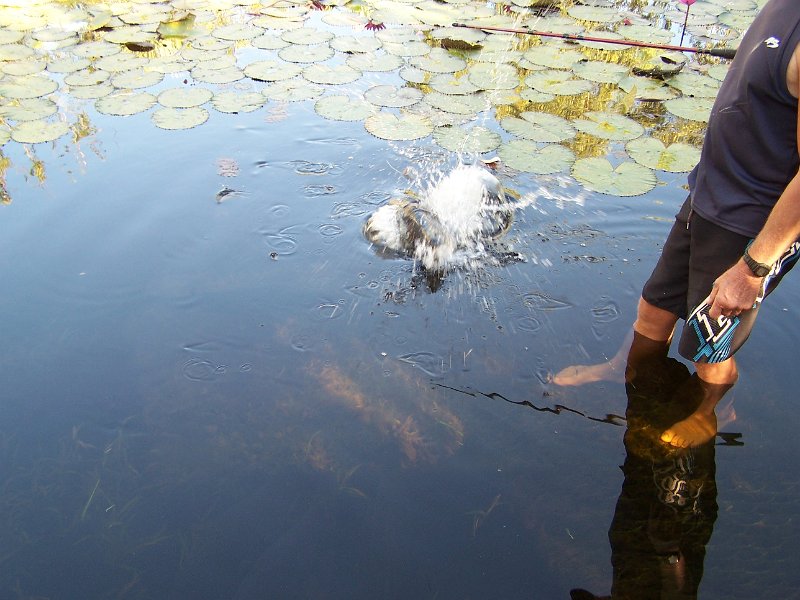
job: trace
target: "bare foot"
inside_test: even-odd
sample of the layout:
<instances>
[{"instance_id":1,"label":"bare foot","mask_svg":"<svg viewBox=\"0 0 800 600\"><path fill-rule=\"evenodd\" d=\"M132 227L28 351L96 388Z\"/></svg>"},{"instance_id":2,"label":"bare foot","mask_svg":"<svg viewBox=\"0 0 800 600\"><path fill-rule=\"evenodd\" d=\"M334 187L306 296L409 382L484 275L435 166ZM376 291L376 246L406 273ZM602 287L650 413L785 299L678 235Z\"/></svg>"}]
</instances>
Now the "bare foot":
<instances>
[{"instance_id":1,"label":"bare foot","mask_svg":"<svg viewBox=\"0 0 800 600\"><path fill-rule=\"evenodd\" d=\"M624 370L617 367L612 360L608 362L595 365L575 365L567 367L563 369L553 376L552 382L558 386L582 385L598 381L616 381L620 382L624 381Z\"/></svg>"},{"instance_id":2,"label":"bare foot","mask_svg":"<svg viewBox=\"0 0 800 600\"><path fill-rule=\"evenodd\" d=\"M675 424L662 433L661 440L675 447L682 448L699 446L715 437L717 432L717 421L714 413L694 412L685 419Z\"/></svg>"}]
</instances>

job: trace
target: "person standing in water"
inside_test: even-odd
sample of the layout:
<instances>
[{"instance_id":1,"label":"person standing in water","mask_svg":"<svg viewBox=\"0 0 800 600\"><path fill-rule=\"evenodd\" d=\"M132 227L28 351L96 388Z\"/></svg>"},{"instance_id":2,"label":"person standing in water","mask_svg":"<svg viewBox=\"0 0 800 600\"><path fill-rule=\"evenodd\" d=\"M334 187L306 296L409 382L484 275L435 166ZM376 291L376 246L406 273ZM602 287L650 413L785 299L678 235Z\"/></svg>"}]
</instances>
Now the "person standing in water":
<instances>
[{"instance_id":1,"label":"person standing in water","mask_svg":"<svg viewBox=\"0 0 800 600\"><path fill-rule=\"evenodd\" d=\"M677 447L699 446L717 434L715 408L722 397L735 383L739 375L733 355L747 339L763 299L772 292L797 259L800 248L800 198L798 106L800 91L800 3L795 0L769 0L746 32L715 101L707 127L700 161L688 177L690 194L678 213L653 273L643 287L633 333L669 347L678 318L687 320L679 340L679 354L694 363L697 382L703 390L703 399L694 413L665 429L660 440ZM626 362L627 345L610 362L600 365L567 367L552 378L557 385L576 385L620 375Z\"/></svg>"}]
</instances>

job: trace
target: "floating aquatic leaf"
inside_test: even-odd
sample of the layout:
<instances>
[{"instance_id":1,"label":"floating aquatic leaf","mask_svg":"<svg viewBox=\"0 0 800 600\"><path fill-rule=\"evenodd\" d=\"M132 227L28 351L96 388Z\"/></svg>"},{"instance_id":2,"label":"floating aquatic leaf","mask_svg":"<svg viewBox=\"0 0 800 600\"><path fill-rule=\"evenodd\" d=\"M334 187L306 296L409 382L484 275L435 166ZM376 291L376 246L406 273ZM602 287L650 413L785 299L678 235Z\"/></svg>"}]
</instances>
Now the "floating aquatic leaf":
<instances>
[{"instance_id":1,"label":"floating aquatic leaf","mask_svg":"<svg viewBox=\"0 0 800 600\"><path fill-rule=\"evenodd\" d=\"M92 59L96 59L116 54L122 51L119 45L104 41L88 41L73 47L70 51L74 56Z\"/></svg>"},{"instance_id":2,"label":"floating aquatic leaf","mask_svg":"<svg viewBox=\"0 0 800 600\"><path fill-rule=\"evenodd\" d=\"M152 121L157 127L170 130L189 129L203 124L209 117L208 111L203 108L196 107L190 108L160 108L153 112L152 117Z\"/></svg>"},{"instance_id":3,"label":"floating aquatic leaf","mask_svg":"<svg viewBox=\"0 0 800 600\"><path fill-rule=\"evenodd\" d=\"M579 62L573 65L573 72L580 77L592 81L600 83L616 83L629 74L629 68L623 65L599 61L590 61L589 60Z\"/></svg>"},{"instance_id":4,"label":"floating aquatic leaf","mask_svg":"<svg viewBox=\"0 0 800 600\"><path fill-rule=\"evenodd\" d=\"M443 94L456 95L465 95L472 94L482 89L473 83L467 76L458 77L450 73L444 73L435 75L429 79L427 83L434 90ZM424 83L424 79L417 83ZM423 70L419 72L424 74Z\"/></svg>"},{"instance_id":5,"label":"floating aquatic leaf","mask_svg":"<svg viewBox=\"0 0 800 600\"><path fill-rule=\"evenodd\" d=\"M25 76L32 75L43 72L47 64L44 59L35 60L34 58L30 60L16 61L3 63L1 69L4 74L12 76Z\"/></svg>"},{"instance_id":6,"label":"floating aquatic leaf","mask_svg":"<svg viewBox=\"0 0 800 600\"><path fill-rule=\"evenodd\" d=\"M719 81L723 81L727 75L730 66L728 62L722 62L715 65L710 66L707 72L708 76L709 76Z\"/></svg>"},{"instance_id":7,"label":"floating aquatic leaf","mask_svg":"<svg viewBox=\"0 0 800 600\"><path fill-rule=\"evenodd\" d=\"M586 59L586 55L578 50L572 49L566 49L560 46L549 44L532 47L524 53L524 58L533 63L552 69L569 69L577 62Z\"/></svg>"},{"instance_id":8,"label":"floating aquatic leaf","mask_svg":"<svg viewBox=\"0 0 800 600\"><path fill-rule=\"evenodd\" d=\"M252 79L262 81L278 81L293 78L302 73L303 67L296 64L288 64L280 61L270 60L265 60L252 63L244 67L244 73Z\"/></svg>"},{"instance_id":9,"label":"floating aquatic leaf","mask_svg":"<svg viewBox=\"0 0 800 600\"><path fill-rule=\"evenodd\" d=\"M626 39L648 43L667 44L671 41L673 33L670 30L657 28L651 24L633 24L631 25L619 28L618 32Z\"/></svg>"},{"instance_id":10,"label":"floating aquatic leaf","mask_svg":"<svg viewBox=\"0 0 800 600\"><path fill-rule=\"evenodd\" d=\"M370 88L364 94L364 98L376 106L394 108L402 108L410 106L420 101L424 94L418 89L406 87L398 88L392 85L378 85Z\"/></svg>"},{"instance_id":11,"label":"floating aquatic leaf","mask_svg":"<svg viewBox=\"0 0 800 600\"><path fill-rule=\"evenodd\" d=\"M548 113L527 111L520 113L519 117L507 117L502 119L500 123L503 129L516 136L537 142L554 143L565 141L575 136L575 129L569 121L559 116Z\"/></svg>"},{"instance_id":12,"label":"floating aquatic leaf","mask_svg":"<svg viewBox=\"0 0 800 600\"><path fill-rule=\"evenodd\" d=\"M7 120L18 122L36 120L43 120L59 111L55 102L47 98L32 98L9 101L4 101L0 106L0 118Z\"/></svg>"},{"instance_id":13,"label":"floating aquatic leaf","mask_svg":"<svg viewBox=\"0 0 800 600\"><path fill-rule=\"evenodd\" d=\"M185 88L172 88L162 91L157 97L158 103L164 107L173 108L186 108L200 106L213 98L213 92L205 88L199 87L187 87Z\"/></svg>"},{"instance_id":14,"label":"floating aquatic leaf","mask_svg":"<svg viewBox=\"0 0 800 600\"><path fill-rule=\"evenodd\" d=\"M597 111L591 111L584 114L583 118L575 119L572 124L579 130L603 139L616 140L630 140L639 137L644 133L644 129L639 123L625 116L609 112Z\"/></svg>"},{"instance_id":15,"label":"floating aquatic leaf","mask_svg":"<svg viewBox=\"0 0 800 600\"><path fill-rule=\"evenodd\" d=\"M293 63L312 63L325 61L331 58L335 55L335 51L327 43L314 46L309 46L295 45L284 48L278 51L278 55L282 60Z\"/></svg>"},{"instance_id":16,"label":"floating aquatic leaf","mask_svg":"<svg viewBox=\"0 0 800 600\"><path fill-rule=\"evenodd\" d=\"M82 70L90 66L92 62L88 59L84 58L78 58L67 57L63 58L50 60L47 65L46 70L55 73L70 73Z\"/></svg>"},{"instance_id":17,"label":"floating aquatic leaf","mask_svg":"<svg viewBox=\"0 0 800 600\"><path fill-rule=\"evenodd\" d=\"M588 92L595 88L593 83L583 79L577 79L573 78L571 72L558 70L548 70L529 74L525 80L525 84L537 91L544 93L558 95L576 95Z\"/></svg>"},{"instance_id":18,"label":"floating aquatic leaf","mask_svg":"<svg viewBox=\"0 0 800 600\"><path fill-rule=\"evenodd\" d=\"M123 91L98 99L95 104L96 110L101 113L110 115L125 116L131 115L143 112L151 108L156 102L156 97L149 93L145 92Z\"/></svg>"},{"instance_id":19,"label":"floating aquatic leaf","mask_svg":"<svg viewBox=\"0 0 800 600\"><path fill-rule=\"evenodd\" d=\"M237 67L230 67L219 69L206 67L198 64L191 71L192 78L197 82L211 84L226 84L241 80L245 77L245 73Z\"/></svg>"},{"instance_id":20,"label":"floating aquatic leaf","mask_svg":"<svg viewBox=\"0 0 800 600\"><path fill-rule=\"evenodd\" d=\"M430 75L429 73L416 67L406 66L399 70L400 77L404 80L410 83L420 84L425 84L429 81Z\"/></svg>"},{"instance_id":21,"label":"floating aquatic leaf","mask_svg":"<svg viewBox=\"0 0 800 600\"><path fill-rule=\"evenodd\" d=\"M399 68L403 65L403 59L397 56L387 54L365 53L349 56L346 61L347 65L359 71L388 72L393 71Z\"/></svg>"},{"instance_id":22,"label":"floating aquatic leaf","mask_svg":"<svg viewBox=\"0 0 800 600\"><path fill-rule=\"evenodd\" d=\"M0 46L0 60L6 61L23 60L31 58L35 56L36 52L30 47L17 44L5 44Z\"/></svg>"},{"instance_id":23,"label":"floating aquatic leaf","mask_svg":"<svg viewBox=\"0 0 800 600\"><path fill-rule=\"evenodd\" d=\"M617 8L613 7L578 5L573 5L566 12L572 17L581 21L589 21L605 23L615 23L622 20L622 16Z\"/></svg>"},{"instance_id":24,"label":"floating aquatic leaf","mask_svg":"<svg viewBox=\"0 0 800 600\"><path fill-rule=\"evenodd\" d=\"M376 112L375 106L361 99L350 98L343 95L333 95L320 98L315 104L315 108L316 112L327 119L343 121L362 121L372 114Z\"/></svg>"},{"instance_id":25,"label":"floating aquatic leaf","mask_svg":"<svg viewBox=\"0 0 800 600\"><path fill-rule=\"evenodd\" d=\"M680 72L686 63L686 59L683 54L676 52L665 50L647 54L637 59L632 68L633 74L654 77L663 78L675 75Z\"/></svg>"},{"instance_id":26,"label":"floating aquatic leaf","mask_svg":"<svg viewBox=\"0 0 800 600\"><path fill-rule=\"evenodd\" d=\"M65 76L64 83L69 86L94 86L105 82L109 80L111 76L109 72L102 70L91 68L71 73Z\"/></svg>"},{"instance_id":27,"label":"floating aquatic leaf","mask_svg":"<svg viewBox=\"0 0 800 600\"><path fill-rule=\"evenodd\" d=\"M290 45L290 43L283 40L281 37L274 33L268 32L250 40L250 45L255 48L269 50L276 50L284 48Z\"/></svg>"},{"instance_id":28,"label":"floating aquatic leaf","mask_svg":"<svg viewBox=\"0 0 800 600\"><path fill-rule=\"evenodd\" d=\"M683 97L665 101L664 106L669 112L679 117L693 121L708 122L713 104L713 99L705 98L692 98Z\"/></svg>"},{"instance_id":29,"label":"floating aquatic leaf","mask_svg":"<svg viewBox=\"0 0 800 600\"><path fill-rule=\"evenodd\" d=\"M445 50L438 48L433 48L427 56L414 57L410 60L410 64L426 71L434 73L453 73L461 70L467 67L467 63L462 59L452 55Z\"/></svg>"},{"instance_id":30,"label":"floating aquatic leaf","mask_svg":"<svg viewBox=\"0 0 800 600\"><path fill-rule=\"evenodd\" d=\"M469 81L475 85L482 89L489 90L514 89L520 85L520 77L515 67L509 64L503 63L474 63L469 66L468 73Z\"/></svg>"},{"instance_id":31,"label":"floating aquatic leaf","mask_svg":"<svg viewBox=\"0 0 800 600\"><path fill-rule=\"evenodd\" d=\"M687 144L678 142L671 144L667 147L660 140L650 137L642 137L631 141L626 144L626 150L632 159L642 165L653 169L671 172L690 172L699 161L701 153L699 149Z\"/></svg>"},{"instance_id":32,"label":"floating aquatic leaf","mask_svg":"<svg viewBox=\"0 0 800 600\"><path fill-rule=\"evenodd\" d=\"M521 171L544 175L566 171L576 159L572 151L565 147L557 144L547 144L543 146L530 140L511 140L500 147L497 154L508 167Z\"/></svg>"},{"instance_id":33,"label":"floating aquatic leaf","mask_svg":"<svg viewBox=\"0 0 800 600\"><path fill-rule=\"evenodd\" d=\"M158 72L164 74L173 74L191 70L196 65L195 61L189 60L182 57L157 57L150 59L145 67L145 70Z\"/></svg>"},{"instance_id":34,"label":"floating aquatic leaf","mask_svg":"<svg viewBox=\"0 0 800 600\"><path fill-rule=\"evenodd\" d=\"M32 75L28 76L14 77L0 80L0 97L8 99L19 99L40 97L50 94L58 89L58 83L48 77L37 75Z\"/></svg>"},{"instance_id":35,"label":"floating aquatic leaf","mask_svg":"<svg viewBox=\"0 0 800 600\"><path fill-rule=\"evenodd\" d=\"M293 102L315 99L322 95L325 90L321 87L301 79L292 79L272 83L265 88L262 93L267 98L278 101Z\"/></svg>"},{"instance_id":36,"label":"floating aquatic leaf","mask_svg":"<svg viewBox=\"0 0 800 600\"><path fill-rule=\"evenodd\" d=\"M382 48L389 54L400 57L405 57L407 58L424 56L430 53L431 47L425 42L418 40L408 42L400 43L387 42L383 43Z\"/></svg>"},{"instance_id":37,"label":"floating aquatic leaf","mask_svg":"<svg viewBox=\"0 0 800 600\"><path fill-rule=\"evenodd\" d=\"M621 89L628 93L634 92L636 98L644 100L655 101L668 100L677 96L676 92L662 81L640 76L631 75L622 79L618 84Z\"/></svg>"},{"instance_id":38,"label":"floating aquatic leaf","mask_svg":"<svg viewBox=\"0 0 800 600\"><path fill-rule=\"evenodd\" d=\"M538 103L546 103L550 102L556 98L555 94L541 92L530 88L525 88L520 91L520 97L527 102Z\"/></svg>"},{"instance_id":39,"label":"floating aquatic leaf","mask_svg":"<svg viewBox=\"0 0 800 600\"><path fill-rule=\"evenodd\" d=\"M362 76L361 72L345 64L334 65L314 64L309 66L302 71L302 76L312 83L334 85L340 85L355 82Z\"/></svg>"},{"instance_id":40,"label":"floating aquatic leaf","mask_svg":"<svg viewBox=\"0 0 800 600\"><path fill-rule=\"evenodd\" d=\"M106 82L96 85L75 87L70 89L70 94L73 98L80 99L98 99L109 95L117 91L111 84Z\"/></svg>"},{"instance_id":41,"label":"floating aquatic leaf","mask_svg":"<svg viewBox=\"0 0 800 600\"><path fill-rule=\"evenodd\" d=\"M227 113L246 113L254 111L264 106L266 99L263 94L256 92L249 92L245 93L230 91L223 91L215 94L212 100L212 106L220 112Z\"/></svg>"},{"instance_id":42,"label":"floating aquatic leaf","mask_svg":"<svg viewBox=\"0 0 800 600\"><path fill-rule=\"evenodd\" d=\"M385 112L381 112L370 116L365 121L365 126L368 132L381 139L390 140L410 140L424 138L431 134L433 130L433 126L430 120L423 116L407 113L402 113L398 116Z\"/></svg>"},{"instance_id":43,"label":"floating aquatic leaf","mask_svg":"<svg viewBox=\"0 0 800 600\"><path fill-rule=\"evenodd\" d=\"M120 53L101 58L94 63L93 68L111 72L120 72L143 68L149 63L148 59L139 56L135 56L127 53Z\"/></svg>"},{"instance_id":44,"label":"floating aquatic leaf","mask_svg":"<svg viewBox=\"0 0 800 600\"><path fill-rule=\"evenodd\" d=\"M250 40L263 34L264 30L255 26L247 24L229 24L215 28L211 33L211 35L220 39L230 41L239 41Z\"/></svg>"},{"instance_id":45,"label":"floating aquatic leaf","mask_svg":"<svg viewBox=\"0 0 800 600\"><path fill-rule=\"evenodd\" d=\"M438 109L448 112L464 115L473 115L482 111L487 108L486 100L480 95L456 96L443 94L433 91L425 95L425 102Z\"/></svg>"},{"instance_id":46,"label":"floating aquatic leaf","mask_svg":"<svg viewBox=\"0 0 800 600\"><path fill-rule=\"evenodd\" d=\"M153 71L146 71L143 69L135 69L137 70L123 72L113 76L110 82L113 86L122 89L137 89L151 87L161 82L165 78L163 74Z\"/></svg>"},{"instance_id":47,"label":"floating aquatic leaf","mask_svg":"<svg viewBox=\"0 0 800 600\"><path fill-rule=\"evenodd\" d=\"M454 126L443 126L435 128L433 135L435 141L444 148L455 152L472 154L488 152L494 150L500 146L502 139L499 134L483 126L476 126L468 129Z\"/></svg>"},{"instance_id":48,"label":"floating aquatic leaf","mask_svg":"<svg viewBox=\"0 0 800 600\"><path fill-rule=\"evenodd\" d=\"M63 121L50 121L37 120L22 122L11 129L11 139L17 142L31 144L50 142L59 138L68 133L70 129L69 124Z\"/></svg>"},{"instance_id":49,"label":"floating aquatic leaf","mask_svg":"<svg viewBox=\"0 0 800 600\"><path fill-rule=\"evenodd\" d=\"M328 42L335 36L329 31L324 31L309 27L302 27L284 32L280 37L285 41L291 44L306 45L314 45L323 44Z\"/></svg>"},{"instance_id":50,"label":"floating aquatic leaf","mask_svg":"<svg viewBox=\"0 0 800 600\"><path fill-rule=\"evenodd\" d=\"M373 52L379 49L382 45L381 41L374 37L354 36L337 36L330 41L330 46L337 51L347 53L360 53Z\"/></svg>"},{"instance_id":51,"label":"floating aquatic leaf","mask_svg":"<svg viewBox=\"0 0 800 600\"><path fill-rule=\"evenodd\" d=\"M615 168L607 159L599 157L578 159L572 167L572 176L589 190L616 196L632 196L644 194L654 188L656 184L656 178L651 169L630 161L622 163Z\"/></svg>"},{"instance_id":52,"label":"floating aquatic leaf","mask_svg":"<svg viewBox=\"0 0 800 600\"><path fill-rule=\"evenodd\" d=\"M719 80L707 76L694 73L680 73L667 80L667 84L682 92L686 96L691 96L697 98L715 98L721 85Z\"/></svg>"}]
</instances>

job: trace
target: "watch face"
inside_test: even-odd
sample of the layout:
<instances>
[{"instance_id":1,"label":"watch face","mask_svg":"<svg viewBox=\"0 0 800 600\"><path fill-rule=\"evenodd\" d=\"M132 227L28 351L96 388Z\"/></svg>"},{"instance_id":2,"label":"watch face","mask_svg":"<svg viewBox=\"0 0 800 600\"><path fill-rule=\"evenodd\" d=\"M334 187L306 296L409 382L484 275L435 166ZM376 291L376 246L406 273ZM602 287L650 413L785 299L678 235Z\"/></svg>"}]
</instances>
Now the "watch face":
<instances>
[{"instance_id":1,"label":"watch face","mask_svg":"<svg viewBox=\"0 0 800 600\"><path fill-rule=\"evenodd\" d=\"M770 270L769 266L759 262L752 258L746 250L743 256L745 262L750 269L753 273L755 275L759 277L764 277L769 274Z\"/></svg>"}]
</instances>

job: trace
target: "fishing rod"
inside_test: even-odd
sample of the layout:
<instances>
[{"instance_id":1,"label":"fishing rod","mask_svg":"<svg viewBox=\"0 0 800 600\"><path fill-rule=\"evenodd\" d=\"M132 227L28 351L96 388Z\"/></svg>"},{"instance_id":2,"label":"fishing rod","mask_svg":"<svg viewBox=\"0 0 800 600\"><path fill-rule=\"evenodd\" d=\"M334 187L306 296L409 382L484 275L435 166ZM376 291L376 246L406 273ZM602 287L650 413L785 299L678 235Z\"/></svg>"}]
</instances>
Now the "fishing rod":
<instances>
[{"instance_id":1,"label":"fishing rod","mask_svg":"<svg viewBox=\"0 0 800 600\"><path fill-rule=\"evenodd\" d=\"M632 40L622 40L592 37L579 34L572 34L538 31L527 29L506 28L489 26L470 25L456 22L451 26L487 31L491 31L550 37L579 42L594 42L660 49L709 55L726 59L733 59L736 53L736 48L718 48L704 49L700 48L650 43Z\"/></svg>"}]
</instances>

